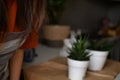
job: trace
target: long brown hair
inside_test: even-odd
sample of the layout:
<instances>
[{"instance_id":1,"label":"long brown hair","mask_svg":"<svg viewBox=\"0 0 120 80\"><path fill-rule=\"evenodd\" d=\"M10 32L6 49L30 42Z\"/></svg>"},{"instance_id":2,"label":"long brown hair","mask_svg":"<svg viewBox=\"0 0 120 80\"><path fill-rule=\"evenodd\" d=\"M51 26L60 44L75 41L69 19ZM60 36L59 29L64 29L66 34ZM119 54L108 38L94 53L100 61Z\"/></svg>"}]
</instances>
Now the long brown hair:
<instances>
[{"instance_id":1,"label":"long brown hair","mask_svg":"<svg viewBox=\"0 0 120 80\"><path fill-rule=\"evenodd\" d=\"M4 0L0 0L0 42L3 42L7 33L8 30L7 25L8 27L8 22L7 9L6 5Z\"/></svg>"},{"instance_id":2,"label":"long brown hair","mask_svg":"<svg viewBox=\"0 0 120 80\"><path fill-rule=\"evenodd\" d=\"M28 29L28 27L31 29L33 29L37 31L38 31L43 21L45 14L45 0L18 0L18 8L17 15L16 24L20 26L17 27L21 28L26 29ZM21 27L20 25L21 25L23 26Z\"/></svg>"},{"instance_id":3,"label":"long brown hair","mask_svg":"<svg viewBox=\"0 0 120 80\"><path fill-rule=\"evenodd\" d=\"M45 11L45 0L17 0L17 10L16 23L17 27L21 30L26 30L30 32L33 28L34 29L36 30L36 33L39 29L44 19ZM8 32L8 22L9 22L7 2L6 1L8 0L0 0L0 43L4 41L6 36Z\"/></svg>"}]
</instances>

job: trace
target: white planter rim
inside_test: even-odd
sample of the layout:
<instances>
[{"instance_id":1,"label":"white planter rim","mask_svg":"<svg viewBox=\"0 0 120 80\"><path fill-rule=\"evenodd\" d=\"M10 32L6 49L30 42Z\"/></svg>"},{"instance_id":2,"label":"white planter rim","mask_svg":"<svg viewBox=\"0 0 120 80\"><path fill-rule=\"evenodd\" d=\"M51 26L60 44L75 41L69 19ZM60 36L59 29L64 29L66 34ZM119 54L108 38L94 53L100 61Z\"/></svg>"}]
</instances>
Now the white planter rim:
<instances>
[{"instance_id":1,"label":"white planter rim","mask_svg":"<svg viewBox=\"0 0 120 80\"><path fill-rule=\"evenodd\" d=\"M90 60L78 60L72 59L68 57L67 58L67 59L72 60L77 62L81 61L79 62L88 62Z\"/></svg>"},{"instance_id":2,"label":"white planter rim","mask_svg":"<svg viewBox=\"0 0 120 80\"><path fill-rule=\"evenodd\" d=\"M86 49L87 51L98 52L110 52L108 51L102 51L98 50Z\"/></svg>"},{"instance_id":3,"label":"white planter rim","mask_svg":"<svg viewBox=\"0 0 120 80\"><path fill-rule=\"evenodd\" d=\"M68 64L70 61L70 65L71 63L75 66L76 65L82 65L80 64L84 65L83 64L87 65L89 61L90 60L83 61L75 60L70 58L66 58L68 59Z\"/></svg>"},{"instance_id":4,"label":"white planter rim","mask_svg":"<svg viewBox=\"0 0 120 80\"><path fill-rule=\"evenodd\" d=\"M88 66L89 61L80 61L74 60L70 58L68 58L68 65L74 67L79 68L77 67L82 68L87 68Z\"/></svg>"}]
</instances>

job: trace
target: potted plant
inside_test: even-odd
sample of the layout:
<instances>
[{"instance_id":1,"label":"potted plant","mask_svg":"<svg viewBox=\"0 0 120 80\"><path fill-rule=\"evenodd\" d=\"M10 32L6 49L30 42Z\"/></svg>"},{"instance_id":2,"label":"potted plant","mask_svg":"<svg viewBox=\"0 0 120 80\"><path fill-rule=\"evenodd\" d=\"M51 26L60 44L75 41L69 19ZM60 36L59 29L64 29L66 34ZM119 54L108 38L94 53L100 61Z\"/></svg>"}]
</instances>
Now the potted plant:
<instances>
[{"instance_id":1,"label":"potted plant","mask_svg":"<svg viewBox=\"0 0 120 80\"><path fill-rule=\"evenodd\" d=\"M75 41L76 43L77 38L78 40L81 34L81 30L79 29L76 31L71 31L70 36L70 38L65 38L63 41L64 44L62 49L60 51L60 56L65 57L66 57L70 54L68 54L68 49L73 47L72 46L72 45Z\"/></svg>"},{"instance_id":2,"label":"potted plant","mask_svg":"<svg viewBox=\"0 0 120 80\"><path fill-rule=\"evenodd\" d=\"M85 43L86 43L86 39L82 37L82 34L79 39L72 45L72 49L71 47L68 52L69 54L68 59L67 57L68 63L68 78L71 80L83 80L83 79L85 76L89 61L90 56L88 52L86 52L86 48Z\"/></svg>"},{"instance_id":3,"label":"potted plant","mask_svg":"<svg viewBox=\"0 0 120 80\"><path fill-rule=\"evenodd\" d=\"M87 50L90 52L91 57L90 58L90 62L88 68L90 70L95 71L99 71L103 69L101 68L103 68L107 58L109 51L112 49L113 45L108 43L109 42L107 38L106 39L92 40L91 39L90 44Z\"/></svg>"},{"instance_id":4,"label":"potted plant","mask_svg":"<svg viewBox=\"0 0 120 80\"><path fill-rule=\"evenodd\" d=\"M70 27L66 25L59 25L60 20L63 13L66 1L67 0L47 0L46 3L47 1L46 5L47 3L46 10L47 15L48 21L47 19L48 25L44 26L43 29L43 36L47 43L45 44L49 44L47 45L55 47L59 47L63 46L63 40L69 36L70 31Z\"/></svg>"},{"instance_id":5,"label":"potted plant","mask_svg":"<svg viewBox=\"0 0 120 80\"><path fill-rule=\"evenodd\" d=\"M68 49L71 48L72 48L72 44L76 41L76 37L75 39L76 35L75 31L71 31L70 36L70 38L65 38L63 41L64 44L62 49L60 51L60 56L65 57L66 57L70 54L68 54Z\"/></svg>"}]
</instances>

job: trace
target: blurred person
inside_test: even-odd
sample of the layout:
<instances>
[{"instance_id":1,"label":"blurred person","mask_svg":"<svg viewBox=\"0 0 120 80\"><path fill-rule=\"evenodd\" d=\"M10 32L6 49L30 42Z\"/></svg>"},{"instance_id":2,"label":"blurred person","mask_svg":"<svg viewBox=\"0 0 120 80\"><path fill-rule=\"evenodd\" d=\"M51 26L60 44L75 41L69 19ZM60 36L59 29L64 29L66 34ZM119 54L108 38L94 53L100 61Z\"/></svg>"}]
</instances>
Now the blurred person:
<instances>
[{"instance_id":1,"label":"blurred person","mask_svg":"<svg viewBox=\"0 0 120 80\"><path fill-rule=\"evenodd\" d=\"M0 80L20 80L20 76L23 59L24 48L25 49L34 48L37 46L38 42L38 33L40 26L41 26L44 19L45 9L45 0L0 0Z\"/></svg>"}]
</instances>

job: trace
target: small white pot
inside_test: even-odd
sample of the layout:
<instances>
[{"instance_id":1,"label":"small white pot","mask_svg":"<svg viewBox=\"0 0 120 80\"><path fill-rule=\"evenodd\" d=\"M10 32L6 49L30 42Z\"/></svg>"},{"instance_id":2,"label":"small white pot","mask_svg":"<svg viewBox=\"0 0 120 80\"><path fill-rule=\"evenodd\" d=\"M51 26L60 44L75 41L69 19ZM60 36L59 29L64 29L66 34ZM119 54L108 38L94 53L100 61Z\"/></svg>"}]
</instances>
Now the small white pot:
<instances>
[{"instance_id":1,"label":"small white pot","mask_svg":"<svg viewBox=\"0 0 120 80\"><path fill-rule=\"evenodd\" d=\"M69 55L67 51L68 50L66 46L63 46L63 47L60 51L59 55L63 57L67 57Z\"/></svg>"},{"instance_id":2,"label":"small white pot","mask_svg":"<svg viewBox=\"0 0 120 80\"><path fill-rule=\"evenodd\" d=\"M70 43L70 39L64 39L64 46L63 47L60 51L60 56L65 57L67 57L69 55L68 52L68 48L72 48L72 44Z\"/></svg>"},{"instance_id":3,"label":"small white pot","mask_svg":"<svg viewBox=\"0 0 120 80\"><path fill-rule=\"evenodd\" d=\"M88 69L92 71L101 71L103 68L106 61L108 55L108 51L99 51L91 50L87 50L90 52L90 56L91 55L89 64Z\"/></svg>"},{"instance_id":4,"label":"small white pot","mask_svg":"<svg viewBox=\"0 0 120 80\"><path fill-rule=\"evenodd\" d=\"M68 48L72 48L72 42L71 44L70 39L64 39L64 45Z\"/></svg>"},{"instance_id":5,"label":"small white pot","mask_svg":"<svg viewBox=\"0 0 120 80\"><path fill-rule=\"evenodd\" d=\"M86 74L87 69L89 61L79 61L68 58L68 78L71 80L84 80L84 78Z\"/></svg>"}]
</instances>

